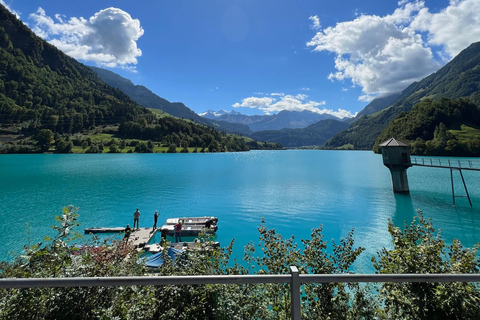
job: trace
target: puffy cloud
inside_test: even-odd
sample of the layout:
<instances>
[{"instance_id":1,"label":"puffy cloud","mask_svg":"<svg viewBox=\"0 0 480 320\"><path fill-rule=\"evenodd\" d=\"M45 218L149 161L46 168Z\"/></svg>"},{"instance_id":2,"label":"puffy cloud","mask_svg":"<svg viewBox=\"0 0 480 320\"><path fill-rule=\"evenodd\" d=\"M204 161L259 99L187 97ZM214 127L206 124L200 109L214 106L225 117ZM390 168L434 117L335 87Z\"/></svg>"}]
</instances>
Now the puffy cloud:
<instances>
[{"instance_id":1,"label":"puffy cloud","mask_svg":"<svg viewBox=\"0 0 480 320\"><path fill-rule=\"evenodd\" d=\"M430 13L428 8L422 8L410 26L420 31L428 32L428 44L435 45L442 45L449 60L473 42L480 41L480 1L476 0L471 0L457 1L451 0L450 5L439 13Z\"/></svg>"},{"instance_id":2,"label":"puffy cloud","mask_svg":"<svg viewBox=\"0 0 480 320\"><path fill-rule=\"evenodd\" d=\"M311 29L316 30L322 29L321 28L321 24L318 16L314 15L316 16L310 16L309 19L310 20L312 21Z\"/></svg>"},{"instance_id":3,"label":"puffy cloud","mask_svg":"<svg viewBox=\"0 0 480 320\"><path fill-rule=\"evenodd\" d=\"M291 95L280 93L270 94L280 98L262 97L251 97L243 99L241 103L236 103L232 106L236 108L241 107L245 107L258 109L267 114L273 114L284 110L291 111L302 111L306 110L321 114L329 114L340 118L353 117L356 115L340 108L336 111L330 109L320 108L318 107L325 105L325 101L318 102L309 100L307 100L308 96L304 94Z\"/></svg>"},{"instance_id":4,"label":"puffy cloud","mask_svg":"<svg viewBox=\"0 0 480 320\"><path fill-rule=\"evenodd\" d=\"M419 80L438 69L440 65L435 59L430 48L424 46L421 35L416 33L408 24L413 21L414 14L423 8L423 2L407 2L403 1L400 8L396 9L393 14L382 17L371 15L362 15L353 21L341 22L334 27L329 27L317 33L306 45L314 47L314 51L327 51L336 53L335 62L336 72L329 75L329 79L342 81L349 78L354 85L362 87L363 94L359 99L364 100L370 100L377 94L399 92L413 82Z\"/></svg>"},{"instance_id":5,"label":"puffy cloud","mask_svg":"<svg viewBox=\"0 0 480 320\"><path fill-rule=\"evenodd\" d=\"M142 52L137 46L137 40L143 35L144 31L141 27L139 19L134 19L126 12L117 8L109 7L98 12L87 20L83 17L66 19L66 17L56 14L54 19L46 15L45 11L40 7L36 13L31 14L30 17L34 22L33 31L66 53L74 58L88 61L92 61L101 66L116 67L120 66L130 68L137 63L137 57L141 56Z\"/></svg>"},{"instance_id":6,"label":"puffy cloud","mask_svg":"<svg viewBox=\"0 0 480 320\"><path fill-rule=\"evenodd\" d=\"M267 97L251 97L243 99L241 103L236 103L232 106L234 107L245 107L262 110L272 104L275 100L275 99Z\"/></svg>"}]
</instances>

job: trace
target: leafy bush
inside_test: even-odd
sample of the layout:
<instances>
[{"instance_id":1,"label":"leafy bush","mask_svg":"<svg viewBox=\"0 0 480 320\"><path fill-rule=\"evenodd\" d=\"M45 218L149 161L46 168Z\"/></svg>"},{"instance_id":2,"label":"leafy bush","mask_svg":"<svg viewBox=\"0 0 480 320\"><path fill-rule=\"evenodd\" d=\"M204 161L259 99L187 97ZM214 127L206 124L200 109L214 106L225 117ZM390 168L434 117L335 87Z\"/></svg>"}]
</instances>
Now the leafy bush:
<instances>
[{"instance_id":1,"label":"leafy bush","mask_svg":"<svg viewBox=\"0 0 480 320\"><path fill-rule=\"evenodd\" d=\"M421 210L417 210L419 218L414 218L413 222L402 230L389 222L388 229L393 238L393 250L382 249L379 253L377 258L372 258L373 265L378 273L408 273L412 274L455 273L479 273L480 263L477 254L479 244L472 249L463 248L459 240L454 240L450 246L446 245L439 232L435 233L431 220L426 221ZM384 312L388 319L478 319L480 308L480 289L476 283L386 283L382 285L379 296L384 306Z\"/></svg>"}]
</instances>

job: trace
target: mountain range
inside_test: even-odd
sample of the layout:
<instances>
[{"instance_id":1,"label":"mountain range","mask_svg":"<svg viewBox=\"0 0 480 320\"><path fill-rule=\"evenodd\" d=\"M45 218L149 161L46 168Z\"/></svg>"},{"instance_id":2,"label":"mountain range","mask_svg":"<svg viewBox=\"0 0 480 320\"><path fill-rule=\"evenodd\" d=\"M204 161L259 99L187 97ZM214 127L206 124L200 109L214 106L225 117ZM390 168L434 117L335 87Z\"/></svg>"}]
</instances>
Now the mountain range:
<instances>
[{"instance_id":1,"label":"mountain range","mask_svg":"<svg viewBox=\"0 0 480 320\"><path fill-rule=\"evenodd\" d=\"M315 113L308 111L282 111L273 115L256 115L250 116L242 114L233 110L229 112L222 110L217 112L210 110L199 115L180 102L171 102L158 96L144 86L136 85L131 81L111 71L96 67L91 67L103 81L125 93L133 100L146 108L159 109L171 115L214 127L218 130L248 136L253 139L271 143L284 143L289 147L298 147L316 145L321 145L336 133L348 126L344 121L331 115Z\"/></svg>"},{"instance_id":2,"label":"mountain range","mask_svg":"<svg viewBox=\"0 0 480 320\"><path fill-rule=\"evenodd\" d=\"M300 128L294 129L286 128L279 130L268 130L253 132L250 137L256 140L274 143L280 143L285 147L292 148L310 146L321 146L331 137L340 131L349 127L348 123L332 119L321 120L304 128Z\"/></svg>"},{"instance_id":3,"label":"mountain range","mask_svg":"<svg viewBox=\"0 0 480 320\"><path fill-rule=\"evenodd\" d=\"M265 130L279 130L289 128L289 129L304 128L321 120L333 119L338 120L343 120L328 114L320 114L306 110L300 111L290 111L284 110L272 115L254 115L250 116L242 114L233 110L230 113L223 110L217 112L209 111L201 114L201 116L211 119L221 120L233 123L247 125L253 132Z\"/></svg>"}]
</instances>

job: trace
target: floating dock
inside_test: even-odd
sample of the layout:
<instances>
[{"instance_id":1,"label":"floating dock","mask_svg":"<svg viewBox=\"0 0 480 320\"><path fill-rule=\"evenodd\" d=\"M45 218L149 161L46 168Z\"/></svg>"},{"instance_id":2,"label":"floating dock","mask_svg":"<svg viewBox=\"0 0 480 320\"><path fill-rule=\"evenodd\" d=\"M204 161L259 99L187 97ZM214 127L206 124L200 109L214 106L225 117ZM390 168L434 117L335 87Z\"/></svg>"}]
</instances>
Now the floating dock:
<instances>
[{"instance_id":1,"label":"floating dock","mask_svg":"<svg viewBox=\"0 0 480 320\"><path fill-rule=\"evenodd\" d=\"M131 229L131 231L128 242L136 248L141 250L150 240L156 233L160 229L146 228L140 228L136 229ZM125 227L112 227L110 228L87 228L84 230L85 234L90 234L90 233L94 234L99 233L118 233L125 232Z\"/></svg>"},{"instance_id":2,"label":"floating dock","mask_svg":"<svg viewBox=\"0 0 480 320\"><path fill-rule=\"evenodd\" d=\"M205 216L203 217L195 217L175 218L167 219L166 224L159 228L144 228L132 229L129 238L128 243L135 247L138 251L143 250L144 247L148 247L150 252L158 252L162 249L158 244L148 245L149 241L155 236L156 232L160 230L163 234L170 236L175 236L174 231L175 225L180 222L182 222L181 236L190 237L197 237L200 233L215 234L218 228L216 224L218 222L218 218L210 216ZM169 246L174 249L182 250L189 249L204 249L206 250L219 247L219 243L217 242L211 243L202 247L195 242L183 242L177 243L171 242ZM83 229L85 234L110 233L125 233L125 227L96 227Z\"/></svg>"}]
</instances>

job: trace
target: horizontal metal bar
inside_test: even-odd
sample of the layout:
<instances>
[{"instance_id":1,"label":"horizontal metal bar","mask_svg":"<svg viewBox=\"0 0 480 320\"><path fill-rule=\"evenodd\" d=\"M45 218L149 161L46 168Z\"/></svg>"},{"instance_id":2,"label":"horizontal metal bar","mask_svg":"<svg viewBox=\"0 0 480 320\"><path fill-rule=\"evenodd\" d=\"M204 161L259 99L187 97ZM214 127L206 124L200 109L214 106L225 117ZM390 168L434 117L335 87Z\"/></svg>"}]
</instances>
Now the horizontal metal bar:
<instances>
[{"instance_id":1,"label":"horizontal metal bar","mask_svg":"<svg viewBox=\"0 0 480 320\"><path fill-rule=\"evenodd\" d=\"M72 287L95 286L112 286L151 285L182 285L205 284L227 284L268 283L285 283L290 282L292 276L288 275L224 275L192 276L151 276L129 277L83 277L61 278L12 278L0 279L0 288L34 288L57 287Z\"/></svg>"},{"instance_id":2,"label":"horizontal metal bar","mask_svg":"<svg viewBox=\"0 0 480 320\"><path fill-rule=\"evenodd\" d=\"M64 287L105 286L159 285L182 285L215 284L247 284L270 283L291 283L291 275L286 275L218 275L196 276L153 276L131 277L105 277L47 278L12 278L0 279L0 288L31 288ZM397 283L402 282L480 282L480 274L312 274L299 274L300 283L330 283L393 282Z\"/></svg>"},{"instance_id":3,"label":"horizontal metal bar","mask_svg":"<svg viewBox=\"0 0 480 320\"><path fill-rule=\"evenodd\" d=\"M407 282L480 282L480 274L337 274L330 274L326 275L318 274L300 274L300 281L303 283L347 283L381 283L390 282L394 283Z\"/></svg>"}]
</instances>

